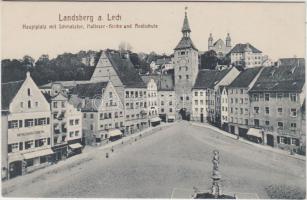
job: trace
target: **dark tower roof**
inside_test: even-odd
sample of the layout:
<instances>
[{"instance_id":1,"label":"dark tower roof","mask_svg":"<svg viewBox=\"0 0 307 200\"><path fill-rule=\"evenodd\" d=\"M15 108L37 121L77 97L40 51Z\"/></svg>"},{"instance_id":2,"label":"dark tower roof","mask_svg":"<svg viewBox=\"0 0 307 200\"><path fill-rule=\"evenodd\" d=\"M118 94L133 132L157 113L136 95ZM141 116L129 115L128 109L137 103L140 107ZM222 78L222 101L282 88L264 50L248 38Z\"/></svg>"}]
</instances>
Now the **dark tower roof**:
<instances>
[{"instance_id":1,"label":"dark tower roof","mask_svg":"<svg viewBox=\"0 0 307 200\"><path fill-rule=\"evenodd\" d=\"M187 13L188 12L185 12L185 16L183 25L182 29L182 33L188 32L189 34L191 31L188 20Z\"/></svg>"}]
</instances>

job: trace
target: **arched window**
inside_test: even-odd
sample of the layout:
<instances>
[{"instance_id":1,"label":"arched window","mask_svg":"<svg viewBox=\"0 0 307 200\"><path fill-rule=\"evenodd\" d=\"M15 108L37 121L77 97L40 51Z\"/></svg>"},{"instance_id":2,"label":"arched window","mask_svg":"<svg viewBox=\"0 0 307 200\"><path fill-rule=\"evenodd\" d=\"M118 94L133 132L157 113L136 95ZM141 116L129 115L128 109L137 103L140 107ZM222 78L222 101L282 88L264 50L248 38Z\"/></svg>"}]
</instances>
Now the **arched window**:
<instances>
[{"instance_id":1,"label":"arched window","mask_svg":"<svg viewBox=\"0 0 307 200\"><path fill-rule=\"evenodd\" d=\"M31 94L30 88L28 88L27 93L28 91L28 96L32 95Z\"/></svg>"},{"instance_id":2,"label":"arched window","mask_svg":"<svg viewBox=\"0 0 307 200\"><path fill-rule=\"evenodd\" d=\"M31 108L31 101L28 101L28 108Z\"/></svg>"}]
</instances>

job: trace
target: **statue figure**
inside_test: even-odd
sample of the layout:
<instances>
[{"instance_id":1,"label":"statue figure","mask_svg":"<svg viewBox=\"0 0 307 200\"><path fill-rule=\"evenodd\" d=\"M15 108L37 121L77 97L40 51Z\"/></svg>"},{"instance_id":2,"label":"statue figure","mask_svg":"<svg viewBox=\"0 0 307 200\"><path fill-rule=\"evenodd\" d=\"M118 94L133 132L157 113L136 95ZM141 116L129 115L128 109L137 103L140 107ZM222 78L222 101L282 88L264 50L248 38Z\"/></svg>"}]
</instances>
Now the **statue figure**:
<instances>
[{"instance_id":1,"label":"statue figure","mask_svg":"<svg viewBox=\"0 0 307 200\"><path fill-rule=\"evenodd\" d=\"M214 153L212 162L213 164L213 170L212 177L213 181L212 185L211 190L212 195L214 195L214 198L218 198L222 194L220 182L221 176L219 170L219 151L215 150L213 151L213 155Z\"/></svg>"}]
</instances>

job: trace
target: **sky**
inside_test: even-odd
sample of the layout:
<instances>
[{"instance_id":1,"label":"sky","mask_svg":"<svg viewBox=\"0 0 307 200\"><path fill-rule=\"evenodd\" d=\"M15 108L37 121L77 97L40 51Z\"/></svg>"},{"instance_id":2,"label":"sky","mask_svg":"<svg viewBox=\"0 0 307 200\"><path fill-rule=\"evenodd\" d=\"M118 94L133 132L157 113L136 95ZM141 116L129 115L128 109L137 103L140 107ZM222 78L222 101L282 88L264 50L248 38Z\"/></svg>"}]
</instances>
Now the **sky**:
<instances>
[{"instance_id":1,"label":"sky","mask_svg":"<svg viewBox=\"0 0 307 200\"><path fill-rule=\"evenodd\" d=\"M201 51L207 51L208 37L211 32L215 41L220 38L225 40L226 34L230 33L232 44L248 42L273 59L277 59L281 57L305 57L305 3L250 3L210 2L162 2L148 2L144 3L138 2L117 3L81 2L2 2L2 28L1 51L2 59L9 58L21 58L25 55L30 55L36 59L43 54L47 54L52 58L65 52L77 53L81 50L100 50L108 48L117 49L120 42L127 41L133 48L133 52L143 52L147 53L152 52L171 54L182 36L181 30L186 6L188 7L187 12L191 29L191 37L196 47ZM110 22L106 21L100 22L96 20L94 24L147 24L157 24L158 28L144 29L81 29L77 30L61 29L32 30L22 29L23 24L30 25L37 25L42 24L46 25L57 24L81 24L85 25L91 22L59 22L59 15L63 16L76 15L92 16L96 18L102 15L105 21L108 13L112 15L120 15L122 20Z\"/></svg>"}]
</instances>

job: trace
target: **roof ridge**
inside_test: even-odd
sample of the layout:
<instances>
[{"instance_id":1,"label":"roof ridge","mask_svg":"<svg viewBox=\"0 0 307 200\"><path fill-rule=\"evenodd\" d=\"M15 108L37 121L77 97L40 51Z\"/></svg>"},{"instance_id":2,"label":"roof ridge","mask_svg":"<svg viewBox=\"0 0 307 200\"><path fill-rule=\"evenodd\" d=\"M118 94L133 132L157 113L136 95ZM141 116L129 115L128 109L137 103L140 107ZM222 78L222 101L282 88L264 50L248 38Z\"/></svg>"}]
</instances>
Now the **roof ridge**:
<instances>
[{"instance_id":1,"label":"roof ridge","mask_svg":"<svg viewBox=\"0 0 307 200\"><path fill-rule=\"evenodd\" d=\"M26 80L24 78L23 80L13 81L2 83L0 84L5 84L16 83L21 82Z\"/></svg>"}]
</instances>

